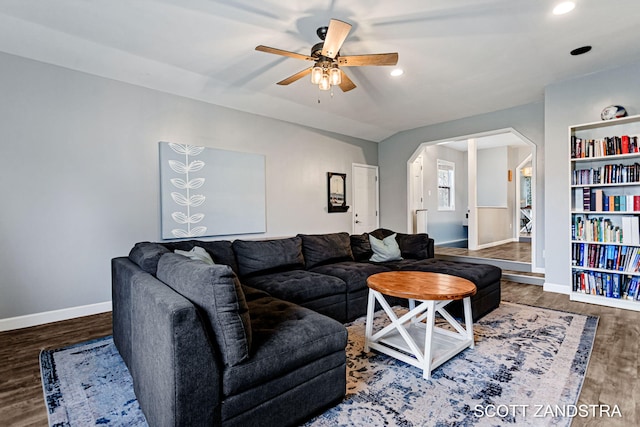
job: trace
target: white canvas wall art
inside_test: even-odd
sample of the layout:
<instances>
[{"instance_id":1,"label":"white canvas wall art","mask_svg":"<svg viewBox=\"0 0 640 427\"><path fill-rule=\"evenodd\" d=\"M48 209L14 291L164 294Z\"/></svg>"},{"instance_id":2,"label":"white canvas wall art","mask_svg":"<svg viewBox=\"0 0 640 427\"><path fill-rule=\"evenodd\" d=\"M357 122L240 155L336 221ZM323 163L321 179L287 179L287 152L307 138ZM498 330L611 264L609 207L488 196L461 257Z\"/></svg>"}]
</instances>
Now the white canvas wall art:
<instances>
[{"instance_id":1,"label":"white canvas wall art","mask_svg":"<svg viewBox=\"0 0 640 427\"><path fill-rule=\"evenodd\" d=\"M256 233L266 232L265 159L264 155L223 150L186 144L167 142L159 142L162 239L171 239Z\"/></svg>"}]
</instances>

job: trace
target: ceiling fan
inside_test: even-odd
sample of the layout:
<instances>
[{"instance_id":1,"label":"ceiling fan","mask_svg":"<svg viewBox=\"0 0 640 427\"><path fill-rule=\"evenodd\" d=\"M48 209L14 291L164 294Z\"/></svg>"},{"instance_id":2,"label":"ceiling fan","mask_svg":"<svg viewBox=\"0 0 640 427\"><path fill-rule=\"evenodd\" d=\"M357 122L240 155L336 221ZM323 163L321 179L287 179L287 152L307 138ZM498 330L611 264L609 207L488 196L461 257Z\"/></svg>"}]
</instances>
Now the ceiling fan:
<instances>
[{"instance_id":1,"label":"ceiling fan","mask_svg":"<svg viewBox=\"0 0 640 427\"><path fill-rule=\"evenodd\" d=\"M321 27L315 32L322 41L314 45L309 56L280 49L259 45L255 49L259 51L315 62L314 65L280 81L278 85L288 85L310 74L312 83L317 84L321 90L328 90L337 84L345 93L357 87L353 82L339 67L360 66L379 66L396 65L398 60L398 53L391 53L360 55L340 56L340 49L353 25L336 19L331 19L328 27Z\"/></svg>"}]
</instances>

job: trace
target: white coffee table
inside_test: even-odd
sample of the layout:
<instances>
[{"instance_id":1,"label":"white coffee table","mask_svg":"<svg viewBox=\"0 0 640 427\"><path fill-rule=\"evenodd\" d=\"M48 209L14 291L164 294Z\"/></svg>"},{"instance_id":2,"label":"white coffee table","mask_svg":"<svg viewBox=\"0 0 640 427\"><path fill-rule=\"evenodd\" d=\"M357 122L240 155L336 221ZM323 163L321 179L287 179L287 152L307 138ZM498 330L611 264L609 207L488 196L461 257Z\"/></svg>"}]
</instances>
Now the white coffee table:
<instances>
[{"instance_id":1,"label":"white coffee table","mask_svg":"<svg viewBox=\"0 0 640 427\"><path fill-rule=\"evenodd\" d=\"M376 350L422 369L424 379L430 379L432 370L436 368L466 348L474 348L473 326L470 297L476 293L476 286L468 280L446 274L412 271L398 271L374 274L368 278L369 293L365 333L365 351ZM385 295L409 299L409 312L398 318L386 300ZM464 315L464 327L444 309L451 301L463 299ZM381 305L391 323L374 333L373 322L376 300ZM452 327L454 331L435 326L435 315L437 311Z\"/></svg>"}]
</instances>

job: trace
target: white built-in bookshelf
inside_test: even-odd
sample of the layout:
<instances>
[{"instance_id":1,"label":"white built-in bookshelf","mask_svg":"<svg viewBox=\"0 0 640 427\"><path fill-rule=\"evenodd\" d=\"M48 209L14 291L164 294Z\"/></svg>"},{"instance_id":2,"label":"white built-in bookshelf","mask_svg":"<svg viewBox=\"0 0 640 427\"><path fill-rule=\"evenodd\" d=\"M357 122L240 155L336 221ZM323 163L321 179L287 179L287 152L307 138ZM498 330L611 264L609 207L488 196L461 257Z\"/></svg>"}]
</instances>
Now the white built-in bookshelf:
<instances>
[{"instance_id":1,"label":"white built-in bookshelf","mask_svg":"<svg viewBox=\"0 0 640 427\"><path fill-rule=\"evenodd\" d=\"M571 208L571 270L572 290L570 296L573 300L640 311L640 115L578 125L569 127Z\"/></svg>"}]
</instances>

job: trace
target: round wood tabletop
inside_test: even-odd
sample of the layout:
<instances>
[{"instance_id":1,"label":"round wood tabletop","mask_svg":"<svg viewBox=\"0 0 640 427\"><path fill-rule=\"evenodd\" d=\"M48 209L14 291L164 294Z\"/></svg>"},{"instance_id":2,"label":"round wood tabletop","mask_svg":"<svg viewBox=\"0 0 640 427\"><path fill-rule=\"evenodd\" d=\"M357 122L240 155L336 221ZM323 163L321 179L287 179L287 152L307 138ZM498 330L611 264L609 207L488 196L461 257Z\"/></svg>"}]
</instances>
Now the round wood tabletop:
<instances>
[{"instance_id":1,"label":"round wood tabletop","mask_svg":"<svg viewBox=\"0 0 640 427\"><path fill-rule=\"evenodd\" d=\"M373 274L367 280L367 285L372 289L390 296L420 300L456 300L471 296L477 293L476 286L469 280L455 276L444 274L428 272L410 271L395 271Z\"/></svg>"}]
</instances>

